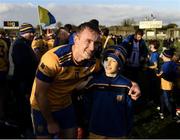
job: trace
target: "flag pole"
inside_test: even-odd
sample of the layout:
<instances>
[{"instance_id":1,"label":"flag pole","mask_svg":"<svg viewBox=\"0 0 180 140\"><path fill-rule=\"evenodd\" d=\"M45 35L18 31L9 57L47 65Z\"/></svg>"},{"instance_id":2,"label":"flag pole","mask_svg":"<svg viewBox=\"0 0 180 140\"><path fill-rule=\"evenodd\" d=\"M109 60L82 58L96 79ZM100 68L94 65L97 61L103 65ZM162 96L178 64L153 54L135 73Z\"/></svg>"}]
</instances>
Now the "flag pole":
<instances>
[{"instance_id":1,"label":"flag pole","mask_svg":"<svg viewBox=\"0 0 180 140\"><path fill-rule=\"evenodd\" d=\"M40 30L40 37L42 34L42 28L40 20L39 9L39 8L38 1L36 5L37 5L37 10L38 18L38 22Z\"/></svg>"}]
</instances>

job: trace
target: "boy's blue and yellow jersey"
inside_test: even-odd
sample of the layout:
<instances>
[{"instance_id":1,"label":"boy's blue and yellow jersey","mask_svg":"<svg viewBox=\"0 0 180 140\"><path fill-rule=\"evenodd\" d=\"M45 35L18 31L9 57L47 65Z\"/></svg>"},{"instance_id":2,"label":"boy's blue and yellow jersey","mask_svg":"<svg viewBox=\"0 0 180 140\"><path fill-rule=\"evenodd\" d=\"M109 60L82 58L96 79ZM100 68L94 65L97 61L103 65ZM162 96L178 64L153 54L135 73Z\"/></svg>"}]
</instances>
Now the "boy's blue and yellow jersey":
<instances>
[{"instance_id":1,"label":"boy's blue and yellow jersey","mask_svg":"<svg viewBox=\"0 0 180 140\"><path fill-rule=\"evenodd\" d=\"M161 68L161 73L162 71L161 78L161 89L166 90L172 90L174 85L174 82L176 78L177 74L177 65L176 63L172 61L167 61L169 62L164 62Z\"/></svg>"},{"instance_id":2,"label":"boy's blue and yellow jersey","mask_svg":"<svg viewBox=\"0 0 180 140\"><path fill-rule=\"evenodd\" d=\"M160 55L156 50L154 53L153 51L150 55L149 62L149 66L153 66L156 62L157 64L158 65L159 65L159 55ZM159 66L156 67L158 68Z\"/></svg>"},{"instance_id":3,"label":"boy's blue and yellow jersey","mask_svg":"<svg viewBox=\"0 0 180 140\"><path fill-rule=\"evenodd\" d=\"M41 59L40 63L37 70L36 77L34 78L40 79L40 80L45 82L50 83L50 87L47 92L43 94L48 94L48 100L49 100L52 111L55 111L64 108L68 106L72 103L71 98L71 93L75 90L76 86L80 84L82 82L93 72L94 72L99 69L98 62L99 61L95 59L89 60L84 61L81 65L78 65L74 62L72 54L72 46L70 45L63 45L65 46L60 46L52 49L46 53L45 53ZM30 101L32 108L37 109L39 109L37 102L34 95L35 93L36 83L34 79L34 81L31 96Z\"/></svg>"},{"instance_id":4,"label":"boy's blue and yellow jersey","mask_svg":"<svg viewBox=\"0 0 180 140\"><path fill-rule=\"evenodd\" d=\"M9 50L8 49L7 43L2 39L0 39L0 71L7 71L9 66L8 55Z\"/></svg>"},{"instance_id":5,"label":"boy's blue and yellow jersey","mask_svg":"<svg viewBox=\"0 0 180 140\"><path fill-rule=\"evenodd\" d=\"M96 75L95 75L94 79L91 80L87 86L88 91L87 98L85 97L87 102L86 104L92 102L92 108L90 107L86 107L92 110L88 113L86 114L90 114L90 118L89 127L90 132L94 133L98 135L106 136L111 137L118 137L127 136L127 135L131 129L132 125L133 116L132 105L132 101L130 97L131 96L128 96L129 89L131 88L131 81L119 74L115 77L114 78L110 77L107 77L104 72L102 72Z\"/></svg>"}]
</instances>

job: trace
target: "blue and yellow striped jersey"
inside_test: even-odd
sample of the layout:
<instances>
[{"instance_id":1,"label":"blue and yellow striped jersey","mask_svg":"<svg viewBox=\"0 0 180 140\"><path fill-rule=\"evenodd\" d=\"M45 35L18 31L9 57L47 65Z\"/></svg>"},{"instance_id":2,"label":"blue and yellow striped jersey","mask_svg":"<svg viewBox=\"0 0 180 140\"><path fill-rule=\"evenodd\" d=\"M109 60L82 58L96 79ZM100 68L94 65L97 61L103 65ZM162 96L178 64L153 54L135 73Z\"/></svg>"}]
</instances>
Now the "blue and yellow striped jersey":
<instances>
[{"instance_id":1,"label":"blue and yellow striped jersey","mask_svg":"<svg viewBox=\"0 0 180 140\"><path fill-rule=\"evenodd\" d=\"M71 94L75 89L77 85L86 80L87 77L93 72L99 69L99 61L95 59L85 61L80 65L78 65L74 62L72 54L72 46L70 45L64 45L62 46L56 47L44 54L41 60L37 70L36 77L34 78L37 78L45 82L50 83L51 83L49 90L47 91L48 97L52 111L55 111L66 107L72 103L71 98ZM32 108L37 109L39 109L36 100L34 96L35 92L36 84L34 81L30 100Z\"/></svg>"}]
</instances>

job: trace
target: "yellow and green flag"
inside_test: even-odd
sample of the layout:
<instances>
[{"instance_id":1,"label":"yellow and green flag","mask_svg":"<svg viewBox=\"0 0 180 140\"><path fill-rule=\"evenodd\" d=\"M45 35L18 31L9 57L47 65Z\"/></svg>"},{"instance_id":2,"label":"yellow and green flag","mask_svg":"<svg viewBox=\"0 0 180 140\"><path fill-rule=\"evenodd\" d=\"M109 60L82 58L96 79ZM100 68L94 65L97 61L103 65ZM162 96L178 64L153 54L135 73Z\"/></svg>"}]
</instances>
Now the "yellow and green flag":
<instances>
[{"instance_id":1,"label":"yellow and green flag","mask_svg":"<svg viewBox=\"0 0 180 140\"><path fill-rule=\"evenodd\" d=\"M54 16L46 9L40 6L38 6L39 17L40 19L40 23L44 23L45 25L46 26L56 23L56 20Z\"/></svg>"}]
</instances>

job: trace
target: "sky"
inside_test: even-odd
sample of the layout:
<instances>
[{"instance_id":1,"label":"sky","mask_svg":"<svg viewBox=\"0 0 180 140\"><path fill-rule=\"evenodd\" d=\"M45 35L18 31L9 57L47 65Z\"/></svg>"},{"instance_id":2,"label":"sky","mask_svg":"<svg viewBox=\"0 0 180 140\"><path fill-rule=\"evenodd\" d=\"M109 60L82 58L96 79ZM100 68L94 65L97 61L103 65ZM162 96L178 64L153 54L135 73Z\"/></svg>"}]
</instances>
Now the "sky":
<instances>
[{"instance_id":1,"label":"sky","mask_svg":"<svg viewBox=\"0 0 180 140\"><path fill-rule=\"evenodd\" d=\"M60 21L63 25L68 23L72 24L77 25L81 24L83 22L88 21L92 19L98 19L101 25L111 26L114 25L120 25L124 19L133 19L137 22L145 20L146 17L151 18L151 14L158 20L162 20L164 25L171 23L177 23L180 27L180 0L0 0L0 27L4 26L3 25L3 21L10 20L19 21L20 25L21 23L26 22L33 24L34 26L38 24L38 19L37 4L49 10L56 19L56 21Z\"/></svg>"}]
</instances>

